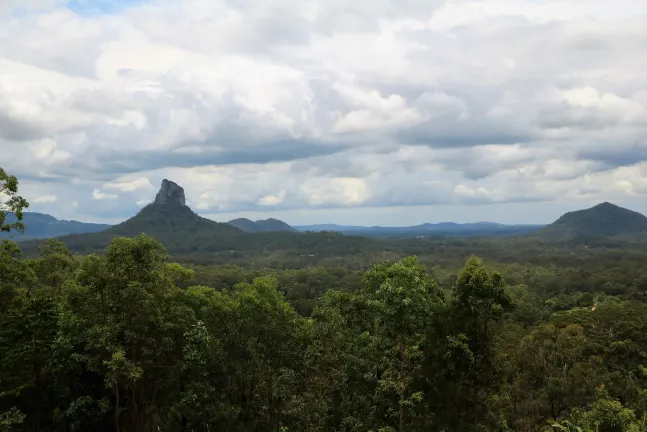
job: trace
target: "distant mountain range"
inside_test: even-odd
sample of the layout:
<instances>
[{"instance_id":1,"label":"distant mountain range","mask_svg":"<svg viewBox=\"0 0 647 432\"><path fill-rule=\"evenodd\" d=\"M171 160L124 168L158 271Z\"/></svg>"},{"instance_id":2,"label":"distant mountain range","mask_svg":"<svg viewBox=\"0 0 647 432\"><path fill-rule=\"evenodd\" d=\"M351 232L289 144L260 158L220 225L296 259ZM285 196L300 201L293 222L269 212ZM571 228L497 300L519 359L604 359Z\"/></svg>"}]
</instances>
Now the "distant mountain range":
<instances>
[{"instance_id":1,"label":"distant mountain range","mask_svg":"<svg viewBox=\"0 0 647 432\"><path fill-rule=\"evenodd\" d=\"M488 222L466 223L462 224L450 222L444 222L442 223L425 223L420 225L405 227L390 227L374 226L370 227L356 226L347 226L331 224L297 226L293 227L300 231L312 231L316 232L327 231L338 232L351 235L359 235L373 237L427 237L450 236L455 237L478 236L505 236L525 234L535 232L546 225L511 225Z\"/></svg>"},{"instance_id":2,"label":"distant mountain range","mask_svg":"<svg viewBox=\"0 0 647 432\"><path fill-rule=\"evenodd\" d=\"M297 260L306 253L314 258L314 252L328 256L356 254L372 243L371 239L359 237L343 236L339 234L319 233L281 232L269 231L248 233L228 223L223 223L204 218L193 212L185 203L184 190L175 183L165 180L154 202L144 207L134 216L119 224L100 232L68 235L57 238L73 251L84 254L104 251L114 237L132 237L144 234L154 237L164 245L169 254L185 256L199 254L211 264L217 259L229 260L243 257L245 252L251 251L265 255L280 253ZM35 255L42 241L33 240L22 242L21 247L27 256ZM278 226L283 223L270 221L271 226Z\"/></svg>"},{"instance_id":3,"label":"distant mountain range","mask_svg":"<svg viewBox=\"0 0 647 432\"><path fill-rule=\"evenodd\" d=\"M568 239L582 237L606 237L634 235L647 235L647 217L639 213L605 202L591 208L566 213L550 225L516 224L512 225L489 222L466 223L462 224L450 222L436 223L426 223L410 227L352 226L330 224L291 226L277 219L253 220L241 218L222 223L198 216L185 203L184 190L177 184L164 179L154 202L146 206L135 216L115 226L59 220L49 215L38 213L25 213L23 221L27 229L23 235L15 233L0 233L0 239L29 240L59 237L73 250L94 250L103 248L115 236L133 236L145 233L164 240L165 245L175 250L185 250L185 243L194 246L203 243L206 249L213 249L218 242L217 249L228 248L235 250L239 237L245 235L245 242L259 245L272 233L274 241L290 234L317 233L339 233L349 236L384 238L503 236L529 236L552 240ZM15 216L10 214L7 221L15 220ZM251 234L257 236L251 241Z\"/></svg>"},{"instance_id":4,"label":"distant mountain range","mask_svg":"<svg viewBox=\"0 0 647 432\"><path fill-rule=\"evenodd\" d=\"M60 220L47 214L32 212L26 212L23 216L23 222L25 226L25 230L23 234L13 232L9 233L4 232L0 233L0 239L26 240L31 239L43 239L62 236L70 234L74 234L98 232L105 230L111 225L90 223L85 223L72 220ZM12 223L16 221L16 217L12 214L7 214L7 222Z\"/></svg>"}]
</instances>

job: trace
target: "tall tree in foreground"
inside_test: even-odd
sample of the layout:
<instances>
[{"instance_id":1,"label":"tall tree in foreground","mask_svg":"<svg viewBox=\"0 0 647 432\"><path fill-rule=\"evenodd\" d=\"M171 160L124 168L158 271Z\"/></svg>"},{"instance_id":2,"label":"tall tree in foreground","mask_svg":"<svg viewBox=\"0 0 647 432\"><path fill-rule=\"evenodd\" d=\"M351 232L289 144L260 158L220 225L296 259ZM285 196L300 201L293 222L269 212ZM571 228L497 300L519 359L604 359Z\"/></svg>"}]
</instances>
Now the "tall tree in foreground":
<instances>
[{"instance_id":1,"label":"tall tree in foreground","mask_svg":"<svg viewBox=\"0 0 647 432\"><path fill-rule=\"evenodd\" d=\"M75 282L66 283L63 288L64 300L59 314L61 331L57 348L61 362L69 363L68 369L75 373L69 381L76 388L66 412L74 414L73 406L83 403L88 406L83 412L95 412L80 429L102 430L112 422L113 430L135 432L154 429L161 421L169 402L166 398L174 398L183 358L184 334L197 322L191 310L178 304L176 299L180 292L174 282L184 270L176 265L169 265L163 245L151 238L143 235L134 239L117 238L112 241L105 256L89 256L84 260ZM78 420L70 417L67 421Z\"/></svg>"},{"instance_id":2,"label":"tall tree in foreground","mask_svg":"<svg viewBox=\"0 0 647 432\"><path fill-rule=\"evenodd\" d=\"M27 208L29 204L24 198L18 195L18 179L14 176L7 174L4 169L0 166L0 232L8 232L12 230L24 232L24 224L21 222L23 218L23 210ZM6 222L6 217L8 213L13 213L16 217L16 221L12 223Z\"/></svg>"},{"instance_id":3,"label":"tall tree in foreground","mask_svg":"<svg viewBox=\"0 0 647 432\"><path fill-rule=\"evenodd\" d=\"M378 390L388 398L393 398L396 402L397 431L401 432L405 429L406 413L423 399L417 382L420 378L423 359L423 347L426 337L426 331L430 324L438 305L442 303L444 296L437 284L429 277L424 267L420 265L416 257L409 257L393 264L388 263L378 265L366 273L364 280L365 288L370 296L370 302L376 310L375 327L376 344L382 355L380 377L378 381Z\"/></svg>"},{"instance_id":4,"label":"tall tree in foreground","mask_svg":"<svg viewBox=\"0 0 647 432\"><path fill-rule=\"evenodd\" d=\"M25 303L34 303L25 297L25 288L33 284L35 277L32 270L22 259L20 248L14 243L4 240L0 245L0 357L2 361L0 365L0 431L9 431L17 425L22 423L26 416L14 406L7 407L4 403L7 399L15 401L29 393L34 387L33 374L25 371L25 367L34 356L42 354L43 341L33 336L43 328L31 320L34 316L25 316ZM18 181L16 177L8 175L0 166L0 232L10 232L11 230L24 231L24 226L21 221L23 217L22 211L29 206L28 202L18 194ZM6 222L7 213L15 213L16 221L12 223ZM25 327L33 331L27 339L22 331ZM33 366L37 368L42 366L42 362ZM40 406L36 406L35 411L39 411ZM41 380L37 379L39 385Z\"/></svg>"},{"instance_id":5,"label":"tall tree in foreground","mask_svg":"<svg viewBox=\"0 0 647 432\"><path fill-rule=\"evenodd\" d=\"M500 319L503 313L512 309L512 302L505 290L505 283L500 273L490 273L479 258L471 257L459 275L452 289L452 297L447 314L438 320L427 349L426 370L431 386L427 395L428 401L439 420L457 431L497 430L496 420L488 419L487 397L495 392L499 381L499 369L495 359L494 323Z\"/></svg>"}]
</instances>

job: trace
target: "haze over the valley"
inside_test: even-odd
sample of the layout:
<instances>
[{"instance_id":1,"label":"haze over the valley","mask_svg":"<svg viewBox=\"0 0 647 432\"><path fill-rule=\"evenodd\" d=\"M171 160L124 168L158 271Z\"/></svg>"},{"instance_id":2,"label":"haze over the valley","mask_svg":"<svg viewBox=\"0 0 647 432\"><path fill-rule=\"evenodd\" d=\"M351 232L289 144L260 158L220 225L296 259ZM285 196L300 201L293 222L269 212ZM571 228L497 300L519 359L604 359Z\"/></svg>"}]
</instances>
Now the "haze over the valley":
<instances>
[{"instance_id":1,"label":"haze over the valley","mask_svg":"<svg viewBox=\"0 0 647 432\"><path fill-rule=\"evenodd\" d=\"M402 226L441 221L549 224L564 213L607 201L647 214L647 2L628 0L608 1L507 0L473 1L363 0L352 2L332 0L268 0L260 2L181 0L0 1L0 144L3 168L20 179L21 190L32 210L64 219L113 224L126 220L152 199L163 177L175 180L187 190L187 204L202 216L219 221L280 219L291 225L324 224Z\"/></svg>"}]
</instances>

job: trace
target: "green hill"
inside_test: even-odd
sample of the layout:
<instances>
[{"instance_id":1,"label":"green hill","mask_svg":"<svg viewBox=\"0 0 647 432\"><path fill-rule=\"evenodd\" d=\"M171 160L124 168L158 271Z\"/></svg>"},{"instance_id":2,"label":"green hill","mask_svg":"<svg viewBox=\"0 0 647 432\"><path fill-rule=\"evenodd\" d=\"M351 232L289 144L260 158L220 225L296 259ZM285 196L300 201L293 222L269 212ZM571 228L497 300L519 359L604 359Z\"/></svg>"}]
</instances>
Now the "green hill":
<instances>
[{"instance_id":1,"label":"green hill","mask_svg":"<svg viewBox=\"0 0 647 432\"><path fill-rule=\"evenodd\" d=\"M298 231L286 223L280 220L272 218L254 221L244 218L237 218L226 223L248 233L271 232L296 232Z\"/></svg>"},{"instance_id":2,"label":"green hill","mask_svg":"<svg viewBox=\"0 0 647 432\"><path fill-rule=\"evenodd\" d=\"M143 233L153 236L162 242L170 251L187 252L194 248L217 240L223 247L233 242L233 237L241 235L242 231L228 224L215 222L201 217L196 214L187 206L176 206L161 204L150 204L145 207L135 216L121 223L101 232L70 235L59 237L72 251L83 253L102 251L114 237L122 236L133 237ZM28 250L31 242L25 242L24 247Z\"/></svg>"},{"instance_id":3,"label":"green hill","mask_svg":"<svg viewBox=\"0 0 647 432\"><path fill-rule=\"evenodd\" d=\"M608 202L604 202L591 208L567 213L563 215L553 223L539 230L537 234L541 237L555 239L565 239L577 237L604 237L630 235L642 233L647 233L647 218L640 213L617 206Z\"/></svg>"},{"instance_id":4,"label":"green hill","mask_svg":"<svg viewBox=\"0 0 647 432\"><path fill-rule=\"evenodd\" d=\"M253 221L249 219L245 218L237 218L226 223L237 228L244 232L251 233L261 232L264 230Z\"/></svg>"},{"instance_id":5,"label":"green hill","mask_svg":"<svg viewBox=\"0 0 647 432\"><path fill-rule=\"evenodd\" d=\"M141 209L138 214L123 222L100 232L83 234L69 235L57 237L62 241L73 251L83 253L102 251L114 237L122 236L133 237L144 233L152 236L163 242L169 250L185 251L190 247L194 248L198 245L217 239L225 246L232 242L232 237L242 234L242 231L230 225L203 218L194 213L185 203L184 190L178 185L165 179L156 197L154 202ZM28 252L39 244L35 242L24 242L24 249Z\"/></svg>"},{"instance_id":6,"label":"green hill","mask_svg":"<svg viewBox=\"0 0 647 432\"><path fill-rule=\"evenodd\" d=\"M273 231L277 232L284 231L296 232L298 231L286 223L280 220L272 218L268 218L270 219L256 221L256 224L260 226L265 232Z\"/></svg>"}]
</instances>

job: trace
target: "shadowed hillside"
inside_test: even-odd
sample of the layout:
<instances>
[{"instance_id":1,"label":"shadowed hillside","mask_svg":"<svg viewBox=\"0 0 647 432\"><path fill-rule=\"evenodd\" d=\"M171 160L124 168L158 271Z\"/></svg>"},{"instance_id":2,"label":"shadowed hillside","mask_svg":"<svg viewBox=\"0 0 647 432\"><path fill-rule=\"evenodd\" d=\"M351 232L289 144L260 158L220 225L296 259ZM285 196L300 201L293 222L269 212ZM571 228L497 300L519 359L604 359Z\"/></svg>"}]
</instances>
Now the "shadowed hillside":
<instances>
[{"instance_id":1,"label":"shadowed hillside","mask_svg":"<svg viewBox=\"0 0 647 432\"><path fill-rule=\"evenodd\" d=\"M647 218L640 213L617 206L608 202L604 202L591 208L567 213L537 233L542 237L553 239L566 239L576 237L604 237L647 233Z\"/></svg>"},{"instance_id":2,"label":"shadowed hillside","mask_svg":"<svg viewBox=\"0 0 647 432\"><path fill-rule=\"evenodd\" d=\"M296 232L297 230L286 223L280 220L272 218L254 221L244 218L239 218L226 222L229 224L245 232L251 233L268 232Z\"/></svg>"}]
</instances>

